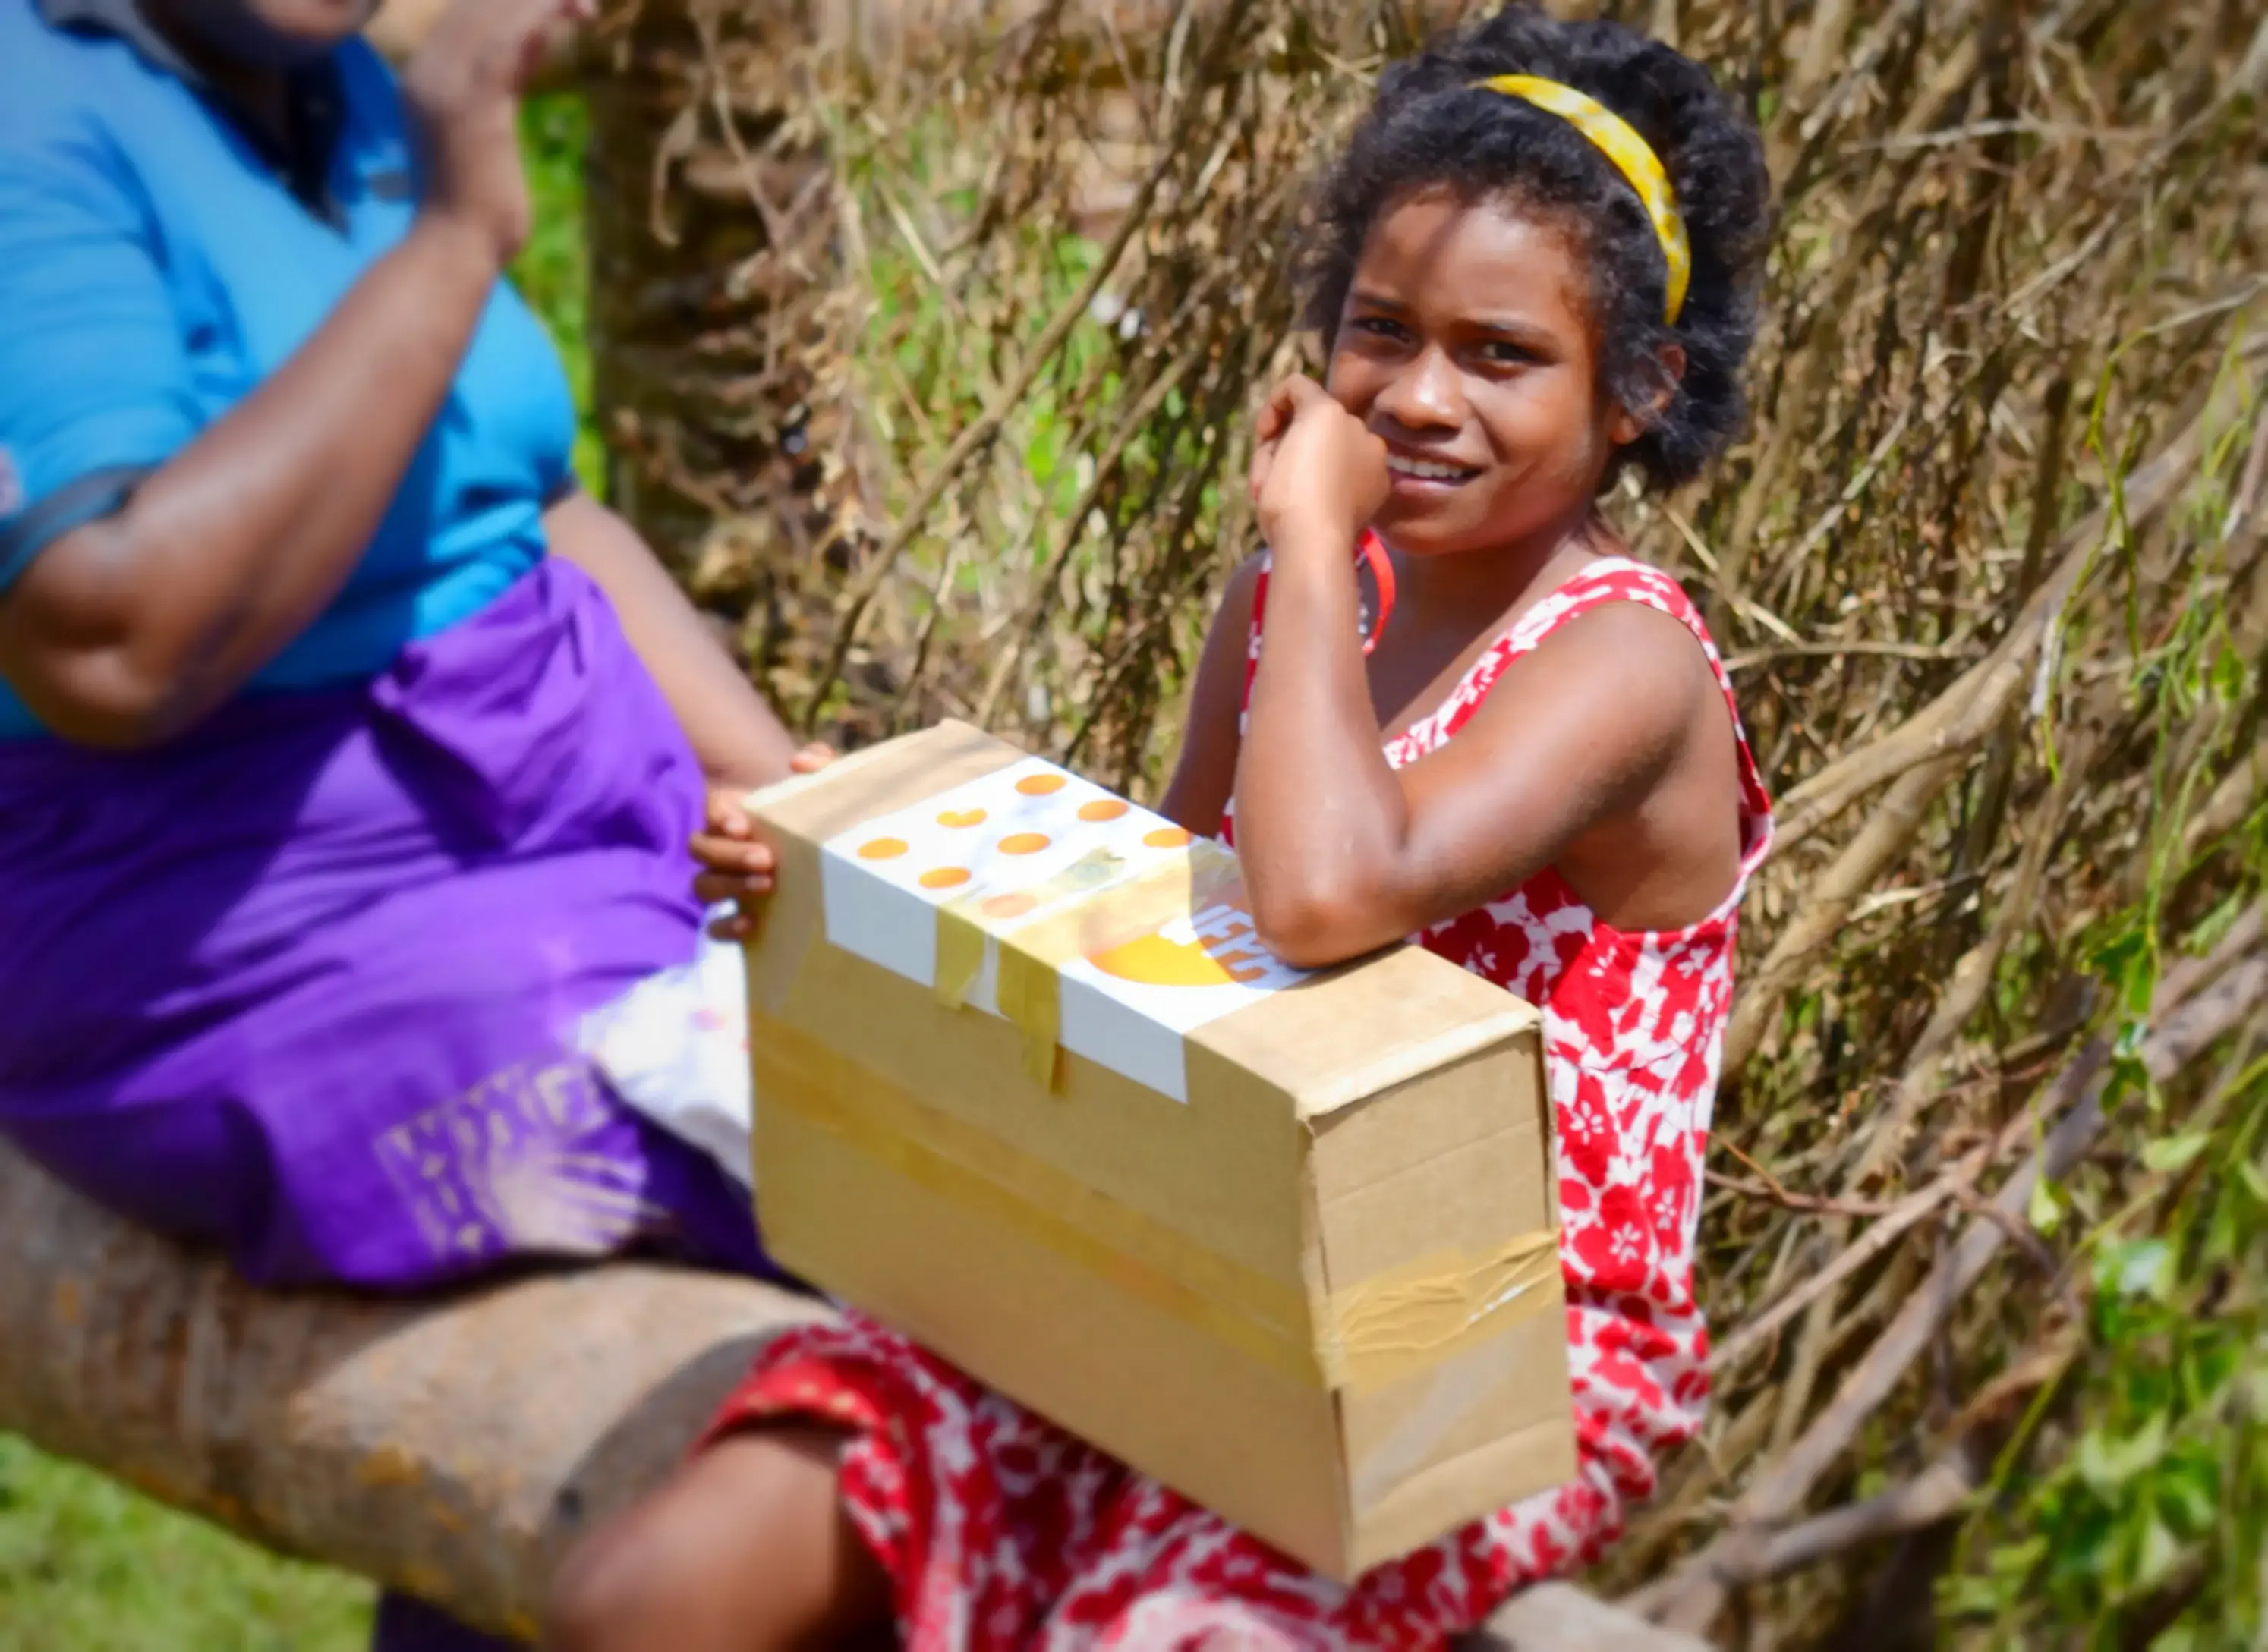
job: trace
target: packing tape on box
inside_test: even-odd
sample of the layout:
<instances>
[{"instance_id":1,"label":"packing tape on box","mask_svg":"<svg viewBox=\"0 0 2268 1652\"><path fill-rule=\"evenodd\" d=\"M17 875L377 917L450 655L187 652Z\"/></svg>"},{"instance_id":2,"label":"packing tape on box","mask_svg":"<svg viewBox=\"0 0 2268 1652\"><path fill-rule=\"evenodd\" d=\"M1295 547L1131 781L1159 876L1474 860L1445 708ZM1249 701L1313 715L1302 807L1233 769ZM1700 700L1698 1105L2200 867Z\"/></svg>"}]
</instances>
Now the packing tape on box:
<instances>
[{"instance_id":1,"label":"packing tape on box","mask_svg":"<svg viewBox=\"0 0 2268 1652\"><path fill-rule=\"evenodd\" d=\"M1057 964L1005 942L999 948L996 997L1001 1014L1024 1035L1025 1070L1033 1082L1051 1091L1057 1088L1062 1067L1061 1034L1061 990Z\"/></svg>"},{"instance_id":2,"label":"packing tape on box","mask_svg":"<svg viewBox=\"0 0 2268 1652\"><path fill-rule=\"evenodd\" d=\"M1003 942L998 955L994 998L1001 1014L1024 1035L1024 1069L1035 1083L1053 1090L1059 1076L1061 1013L1057 964ZM968 911L946 905L938 908L934 995L946 1008L959 1009L964 1006L968 990L982 971L987 951L988 931Z\"/></svg>"},{"instance_id":3,"label":"packing tape on box","mask_svg":"<svg viewBox=\"0 0 2268 1652\"><path fill-rule=\"evenodd\" d=\"M1026 1074L1043 1088L1055 1089L1062 1072L1062 966L1088 952L1142 934L1241 887L1234 858L1211 843L1198 842L1161 865L1121 882L1108 884L1057 908L987 921L979 905L952 901L937 906L933 993L946 1008L961 1009L983 967L988 946L998 948L994 999L1000 1014L1023 1034Z\"/></svg>"},{"instance_id":4,"label":"packing tape on box","mask_svg":"<svg viewBox=\"0 0 2268 1652\"><path fill-rule=\"evenodd\" d=\"M983 1130L917 1099L782 1021L758 1013L751 1032L760 1060L794 1067L804 1083L762 1086L759 1106L782 1107L947 1202L1013 1229L1024 1238L1167 1314L1304 1383L1365 1394L1425 1370L1552 1307L1551 1293L1535 1290L1559 1266L1554 1233L1524 1233L1476 1258L1447 1251L1355 1283L1325 1297L1312 1330L1307 1290L1235 1261Z\"/></svg>"},{"instance_id":5,"label":"packing tape on box","mask_svg":"<svg viewBox=\"0 0 2268 1652\"><path fill-rule=\"evenodd\" d=\"M962 1008L968 990L981 972L986 951L986 933L969 913L953 907L940 907L937 913L936 958L933 993L940 1003L952 1010Z\"/></svg>"},{"instance_id":6,"label":"packing tape on box","mask_svg":"<svg viewBox=\"0 0 2268 1652\"><path fill-rule=\"evenodd\" d=\"M1328 1336L1320 1353L1329 1385L1367 1391L1432 1367L1493 1334L1537 1304L1535 1289L1557 1277L1560 1267L1556 1234L1545 1231L1523 1234L1476 1259L1447 1251L1356 1283L1332 1295Z\"/></svg>"},{"instance_id":7,"label":"packing tape on box","mask_svg":"<svg viewBox=\"0 0 2268 1652\"><path fill-rule=\"evenodd\" d=\"M1057 964L1004 942L999 946L994 996L999 1012L1023 1034L1025 1072L1036 1083L1052 1091L1057 1086L1060 1072L1061 1001ZM964 1006L969 988L982 972L987 951L988 931L968 910L941 906L937 912L934 995L944 1006L957 1010Z\"/></svg>"}]
</instances>

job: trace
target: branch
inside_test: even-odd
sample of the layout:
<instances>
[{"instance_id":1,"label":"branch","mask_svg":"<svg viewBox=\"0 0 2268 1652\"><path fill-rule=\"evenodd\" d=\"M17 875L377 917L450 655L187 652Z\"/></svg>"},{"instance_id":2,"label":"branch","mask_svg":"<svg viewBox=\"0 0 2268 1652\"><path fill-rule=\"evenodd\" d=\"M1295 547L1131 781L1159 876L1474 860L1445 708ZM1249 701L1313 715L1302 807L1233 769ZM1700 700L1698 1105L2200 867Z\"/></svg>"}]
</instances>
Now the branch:
<instances>
[{"instance_id":1,"label":"branch","mask_svg":"<svg viewBox=\"0 0 2268 1652\"><path fill-rule=\"evenodd\" d=\"M1774 1536L1758 1556L1752 1571L1738 1581L1750 1582L1782 1575L1867 1543L1924 1529L1959 1514L1977 1488L1978 1478L1965 1452L1957 1451L1910 1479L1873 1497L1817 1516Z\"/></svg>"},{"instance_id":2,"label":"branch","mask_svg":"<svg viewBox=\"0 0 2268 1652\"><path fill-rule=\"evenodd\" d=\"M1059 307L985 410L960 433L916 495L888 538L849 583L838 606L836 633L827 659L805 704L800 722L806 731L814 726L843 667L873 601L933 507L968 460L995 438L1115 273L1127 248L1146 224L1150 207L1165 180L1183 159L1181 140L1193 125L1204 103L1201 93L1189 93L1172 132L1083 283ZM1211 44L1216 57L1237 36L1250 0L1233 0ZM1191 0L1182 0L1181 14L1189 12Z\"/></svg>"},{"instance_id":3,"label":"branch","mask_svg":"<svg viewBox=\"0 0 2268 1652\"><path fill-rule=\"evenodd\" d=\"M2220 839L2236 828L2257 808L2268 786L2268 731L2264 733L2250 753L2237 759L2201 808L2183 826L2181 859L2184 864L2193 862ZM2263 432L2268 432L2268 421L2263 421Z\"/></svg>"},{"instance_id":4,"label":"branch","mask_svg":"<svg viewBox=\"0 0 2268 1652\"><path fill-rule=\"evenodd\" d=\"M1856 906L1918 835L1939 792L1962 767L1959 754L1940 754L1903 774L1858 835L1807 890L1804 903L1776 939L1754 976L1737 995L1724 1040L1721 1071L1728 1076L1737 1074L1761 1039L1785 993L1810 966L1815 955L1843 932Z\"/></svg>"},{"instance_id":5,"label":"branch","mask_svg":"<svg viewBox=\"0 0 2268 1652\"><path fill-rule=\"evenodd\" d=\"M1712 1352L1708 1366L1713 1382L1731 1373L1750 1352L1764 1345L1798 1315L1895 1244L1898 1238L1969 1188L1983 1167L1981 1160L1972 1156L1886 1210L1859 1237L1803 1284L1754 1319L1744 1322Z\"/></svg>"},{"instance_id":6,"label":"branch","mask_svg":"<svg viewBox=\"0 0 2268 1652\"><path fill-rule=\"evenodd\" d=\"M1660 1627L1564 1582L1550 1582L1528 1588L1500 1610L1483 1630L1457 1642L1458 1652L1709 1652L1705 1643L1683 1634Z\"/></svg>"},{"instance_id":7,"label":"branch","mask_svg":"<svg viewBox=\"0 0 2268 1652\"><path fill-rule=\"evenodd\" d=\"M1902 1149L1907 1131L1935 1093L1940 1060L1983 1003L2009 945L2039 920L2038 894L2070 808L2092 768L2095 745L2082 735L2079 748L2066 753L2063 772L2029 829L2014 879L1985 936L1959 958L1924 1029L1907 1054L1896 1088L1844 1184L1847 1189L1862 1186Z\"/></svg>"},{"instance_id":8,"label":"branch","mask_svg":"<svg viewBox=\"0 0 2268 1652\"><path fill-rule=\"evenodd\" d=\"M1727 1529L1684 1565L1631 1597L1631 1607L1669 1625L1697 1632L1714 1620L1730 1589L1760 1563L1774 1529L1791 1516L1895 1390L2008 1238L2007 1228L1998 1219L1974 1221L1794 1444L1755 1481L1734 1506ZM2143 1044L2139 1059L2154 1078L2169 1077L2249 1015L2268 984L2268 955L2239 957L2234 933L2208 958L2168 973L2154 1012L2161 1025ZM2055 1085L2047 1107L2066 1109L2043 1143L1992 1201L2005 1216L2021 1221L2038 1178L2060 1179L2084 1156L2102 1127L2107 1046L2097 1039Z\"/></svg>"},{"instance_id":9,"label":"branch","mask_svg":"<svg viewBox=\"0 0 2268 1652\"><path fill-rule=\"evenodd\" d=\"M2110 507L2099 508L2061 536L2055 549L2058 565L2026 604L2008 632L1988 657L1896 731L1836 760L1784 796L1776 838L1780 853L1800 842L1867 793L1933 760L1962 753L1988 736L2031 676L2031 657L2051 631L2113 522ZM2233 378L2221 385L2179 437L2126 479L2121 502L2125 525L2138 531L2169 507L2202 455L2207 434L2233 417L2246 392ZM2268 352L2268 333L2248 339L2240 352L2248 363Z\"/></svg>"}]
</instances>

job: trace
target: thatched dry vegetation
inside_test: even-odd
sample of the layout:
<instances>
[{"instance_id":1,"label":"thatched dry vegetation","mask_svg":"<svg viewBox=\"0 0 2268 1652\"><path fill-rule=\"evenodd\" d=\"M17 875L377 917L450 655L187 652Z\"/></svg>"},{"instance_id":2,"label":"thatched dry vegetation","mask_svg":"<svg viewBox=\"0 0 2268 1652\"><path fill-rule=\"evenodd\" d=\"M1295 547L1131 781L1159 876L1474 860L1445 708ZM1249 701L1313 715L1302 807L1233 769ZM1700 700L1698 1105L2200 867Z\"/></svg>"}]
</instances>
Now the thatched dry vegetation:
<instances>
[{"instance_id":1,"label":"thatched dry vegetation","mask_svg":"<svg viewBox=\"0 0 2268 1652\"><path fill-rule=\"evenodd\" d=\"M1948 1644L2257 1646L2268 1586L2268 1083L2261 877L2268 867L2267 448L2267 27L2262 0L1631 0L1612 9L1717 65L1765 128L1782 206L1749 439L1688 494L1613 505L1642 552L1675 568L1709 606L1781 811L1781 848L1753 899L1704 1239L1718 1398L1710 1432L1596 1585L1750 1646L1898 1644L1933 1604ZM1382 57L1407 47L1425 19L1389 0L1022 4L1010 29L962 27L975 6L816 6L831 40L779 4L647 0L614 19L593 92L595 342L618 487L785 707L843 738L962 715L1139 789L1158 775L1212 587L1252 543L1240 476L1259 388L1299 356L1284 276L1310 170Z\"/></svg>"}]
</instances>

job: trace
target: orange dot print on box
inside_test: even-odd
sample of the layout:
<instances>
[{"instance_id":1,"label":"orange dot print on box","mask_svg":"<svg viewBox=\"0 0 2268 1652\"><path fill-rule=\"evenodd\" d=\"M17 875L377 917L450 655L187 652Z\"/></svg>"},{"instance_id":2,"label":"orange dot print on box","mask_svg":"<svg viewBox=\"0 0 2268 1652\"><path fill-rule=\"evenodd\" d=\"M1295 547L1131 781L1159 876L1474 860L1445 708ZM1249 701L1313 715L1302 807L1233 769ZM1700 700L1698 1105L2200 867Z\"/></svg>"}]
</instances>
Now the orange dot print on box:
<instances>
[{"instance_id":1,"label":"orange dot print on box","mask_svg":"<svg viewBox=\"0 0 2268 1652\"><path fill-rule=\"evenodd\" d=\"M893 837L882 837L869 841L859 847L858 853L861 859L872 861L889 860L903 856L909 851L909 845L902 840Z\"/></svg>"},{"instance_id":2,"label":"orange dot print on box","mask_svg":"<svg viewBox=\"0 0 2268 1652\"><path fill-rule=\"evenodd\" d=\"M1015 787L1018 792L1027 797L1042 797L1054 794L1063 789L1066 783L1064 776L1045 773L1029 775L1018 782Z\"/></svg>"},{"instance_id":3,"label":"orange dot print on box","mask_svg":"<svg viewBox=\"0 0 2268 1652\"><path fill-rule=\"evenodd\" d=\"M1001 839L998 846L999 852L1008 855L1020 856L1035 854L1049 847L1049 840L1045 834L1037 833L1020 833L1011 834Z\"/></svg>"},{"instance_id":4,"label":"orange dot print on box","mask_svg":"<svg viewBox=\"0 0 2268 1652\"><path fill-rule=\"evenodd\" d=\"M1146 846L1155 848L1172 848L1188 846L1192 841L1192 834L1185 829L1176 826L1168 826L1154 830L1146 834L1143 841Z\"/></svg>"},{"instance_id":5,"label":"orange dot print on box","mask_svg":"<svg viewBox=\"0 0 2268 1652\"><path fill-rule=\"evenodd\" d=\"M978 808L960 811L944 811L937 816L938 824L949 829L962 830L972 828L983 823L988 819L987 811Z\"/></svg>"},{"instance_id":6,"label":"orange dot print on box","mask_svg":"<svg viewBox=\"0 0 2268 1652\"><path fill-rule=\"evenodd\" d=\"M922 873L918 880L921 886L930 889L946 889L958 886L969 881L972 874L966 869L955 866L946 866L932 869Z\"/></svg>"},{"instance_id":7,"label":"orange dot print on box","mask_svg":"<svg viewBox=\"0 0 2268 1652\"><path fill-rule=\"evenodd\" d=\"M1021 916L1034 910L1039 904L1036 897L1027 892L1017 892L994 896L982 902L981 911L986 917L997 920L1006 920Z\"/></svg>"},{"instance_id":8,"label":"orange dot print on box","mask_svg":"<svg viewBox=\"0 0 2268 1652\"><path fill-rule=\"evenodd\" d=\"M1114 798L1094 800L1083 805L1078 810L1078 818L1083 821L1093 822L1105 822L1120 819L1130 811L1130 804Z\"/></svg>"}]
</instances>

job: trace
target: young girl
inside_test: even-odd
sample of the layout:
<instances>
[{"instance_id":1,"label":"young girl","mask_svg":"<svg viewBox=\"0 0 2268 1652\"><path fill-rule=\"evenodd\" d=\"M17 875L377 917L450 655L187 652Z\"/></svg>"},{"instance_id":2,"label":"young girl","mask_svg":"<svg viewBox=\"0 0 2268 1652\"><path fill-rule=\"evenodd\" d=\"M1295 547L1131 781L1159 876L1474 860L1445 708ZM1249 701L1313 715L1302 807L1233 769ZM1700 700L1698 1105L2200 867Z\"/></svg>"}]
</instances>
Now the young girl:
<instances>
[{"instance_id":1,"label":"young girl","mask_svg":"<svg viewBox=\"0 0 2268 1652\"><path fill-rule=\"evenodd\" d=\"M1556 22L1518 6L1394 69L1324 187L1308 280L1329 378L1284 385L1263 413L1252 481L1270 552L1234 576L1203 656L1184 751L1164 810L1193 831L1234 833L1261 935L1287 962L1329 966L1408 936L1544 1007L1557 1141L1580 1478L1343 1586L1324 1580L869 1321L793 1333L770 1347L681 1478L569 1562L557 1596L554 1644L571 1648L769 1649L897 1634L917 1652L1039 1647L1432 1648L1478 1624L1515 1589L1595 1559L1701 1419L1706 1343L1691 1276L1702 1156L1729 998L1736 902L1769 840L1769 808L1742 735L1726 674L1692 606L1671 578L1627 558L1597 501L1627 469L1659 489L1686 482L1735 430L1768 193L1756 136L1693 62L1609 24ZM1354 576L1368 533L1385 548L1395 599Z\"/></svg>"}]
</instances>

